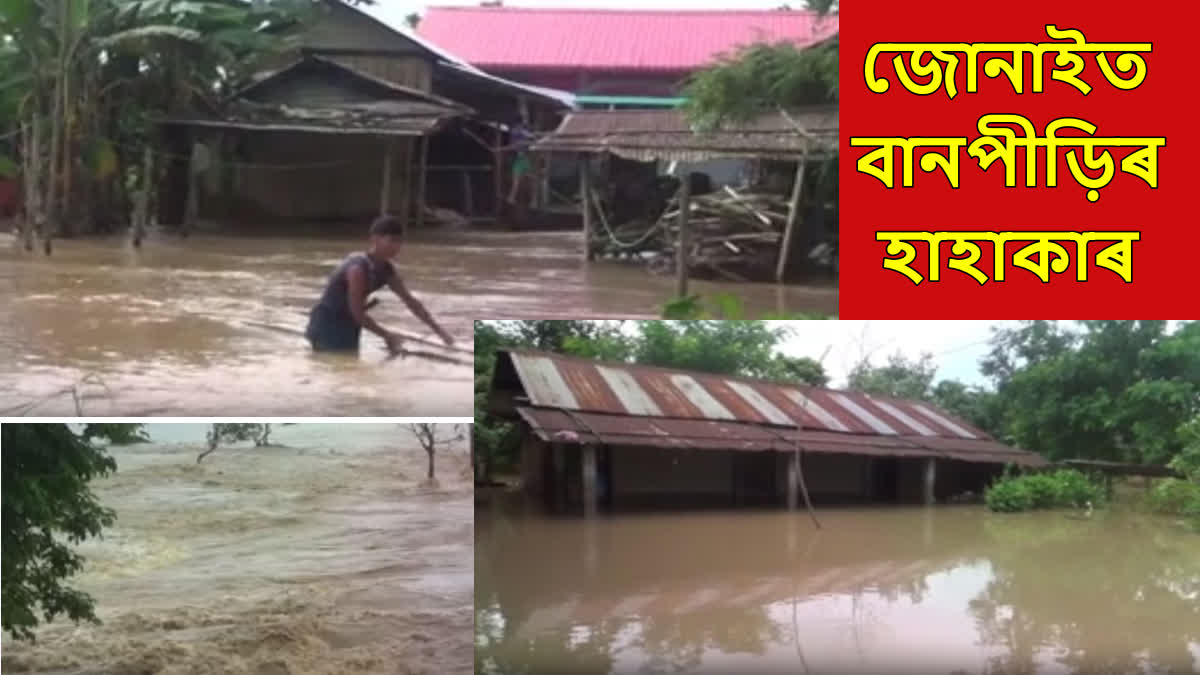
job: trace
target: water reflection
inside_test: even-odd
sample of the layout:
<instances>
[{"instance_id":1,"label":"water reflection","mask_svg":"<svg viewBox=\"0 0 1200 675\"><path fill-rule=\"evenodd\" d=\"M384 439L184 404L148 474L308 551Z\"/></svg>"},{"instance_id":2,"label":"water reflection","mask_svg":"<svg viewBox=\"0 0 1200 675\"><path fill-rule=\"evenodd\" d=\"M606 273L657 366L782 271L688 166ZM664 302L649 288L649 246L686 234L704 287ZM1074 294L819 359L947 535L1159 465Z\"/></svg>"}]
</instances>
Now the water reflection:
<instances>
[{"instance_id":1,"label":"water reflection","mask_svg":"<svg viewBox=\"0 0 1200 675\"><path fill-rule=\"evenodd\" d=\"M823 511L824 530L815 531L806 517L777 512L631 515L594 521L547 518L496 502L476 510L476 636L478 669L498 673L991 673L1194 672L1200 668L1200 538L1175 532L1170 523L1129 514L1099 515L1084 522L1059 513L1001 517L975 507L845 509Z\"/></svg>"}]
</instances>

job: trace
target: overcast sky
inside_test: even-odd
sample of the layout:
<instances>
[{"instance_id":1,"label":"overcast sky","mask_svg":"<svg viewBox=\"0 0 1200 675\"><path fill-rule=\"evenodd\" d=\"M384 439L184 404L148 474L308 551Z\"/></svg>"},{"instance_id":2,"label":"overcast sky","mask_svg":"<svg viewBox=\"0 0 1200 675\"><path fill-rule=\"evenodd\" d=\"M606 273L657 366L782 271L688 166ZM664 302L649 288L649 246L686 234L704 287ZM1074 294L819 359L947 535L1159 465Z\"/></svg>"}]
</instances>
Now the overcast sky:
<instances>
[{"instance_id":1,"label":"overcast sky","mask_svg":"<svg viewBox=\"0 0 1200 675\"><path fill-rule=\"evenodd\" d=\"M979 361L987 352L992 327L1014 326L1017 322L993 321L858 321L841 320L792 322L798 333L782 346L781 351L791 356L803 356L821 360L835 387L844 385L846 376L856 363L865 357L874 365L884 365L889 355L898 352L914 359L925 353L931 353L938 368L937 379L954 379L969 384L988 384L979 371Z\"/></svg>"},{"instance_id":2,"label":"overcast sky","mask_svg":"<svg viewBox=\"0 0 1200 675\"><path fill-rule=\"evenodd\" d=\"M507 6L569 8L683 9L729 9L733 7L740 9L772 9L788 3L783 0L736 0L736 2L712 0L504 0ZM396 22L402 22L404 17L413 12L423 13L427 6L445 6L452 5L479 6L479 0L441 0L434 2L419 0L376 0L376 6L363 8L372 14ZM792 0L789 5L797 9L803 6L803 0Z\"/></svg>"}]
</instances>

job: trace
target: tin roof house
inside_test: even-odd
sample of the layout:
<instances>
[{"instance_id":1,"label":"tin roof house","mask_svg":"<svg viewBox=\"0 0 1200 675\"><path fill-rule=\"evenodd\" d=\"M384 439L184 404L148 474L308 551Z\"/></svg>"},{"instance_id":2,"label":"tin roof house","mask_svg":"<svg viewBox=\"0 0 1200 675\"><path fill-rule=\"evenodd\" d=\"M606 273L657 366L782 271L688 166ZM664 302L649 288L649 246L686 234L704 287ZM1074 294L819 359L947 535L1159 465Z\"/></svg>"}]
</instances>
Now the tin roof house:
<instances>
[{"instance_id":1,"label":"tin roof house","mask_svg":"<svg viewBox=\"0 0 1200 675\"><path fill-rule=\"evenodd\" d=\"M557 510L668 506L796 505L802 483L816 504L857 502L934 503L965 492L978 492L1008 465L1039 467L1048 464L1040 455L1002 444L981 430L927 403L868 394L620 363L606 363L556 354L514 350L499 354L489 404L493 414L518 420L523 434L521 448L522 476L526 489Z\"/></svg>"},{"instance_id":2,"label":"tin roof house","mask_svg":"<svg viewBox=\"0 0 1200 675\"><path fill-rule=\"evenodd\" d=\"M823 17L806 10L651 10L520 8L491 5L474 7L430 7L419 26L421 34L481 68L510 79L576 93L584 107L672 107L678 104L679 87L690 75L713 63L719 56L749 43L790 41L802 47L818 44L837 34L839 24L837 15Z\"/></svg>"},{"instance_id":3,"label":"tin roof house","mask_svg":"<svg viewBox=\"0 0 1200 675\"><path fill-rule=\"evenodd\" d=\"M500 210L507 171L498 149L507 143L510 126L526 119L534 129L551 130L574 104L570 94L522 84L489 73L401 26L378 19L365 9L332 0L317 4L322 14L296 40L297 46L280 54L255 79L216 110L194 111L163 121L168 154L174 157L162 186L160 223L188 223L200 218L252 221L359 221L387 212L420 227L429 206L447 206L470 216L496 217Z\"/></svg>"}]
</instances>

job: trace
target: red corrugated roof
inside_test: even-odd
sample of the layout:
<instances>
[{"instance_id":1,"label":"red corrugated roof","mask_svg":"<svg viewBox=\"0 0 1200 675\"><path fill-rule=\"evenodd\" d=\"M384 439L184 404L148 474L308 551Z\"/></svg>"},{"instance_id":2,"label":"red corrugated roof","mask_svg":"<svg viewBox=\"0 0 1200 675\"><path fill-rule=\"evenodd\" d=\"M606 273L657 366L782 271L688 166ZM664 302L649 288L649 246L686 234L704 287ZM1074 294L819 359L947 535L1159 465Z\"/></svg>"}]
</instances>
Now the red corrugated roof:
<instances>
[{"instance_id":1,"label":"red corrugated roof","mask_svg":"<svg viewBox=\"0 0 1200 675\"><path fill-rule=\"evenodd\" d=\"M506 7L430 7L420 25L419 34L479 67L534 69L560 68L627 71L690 72L705 67L721 55L750 43L792 41L804 47L824 40L839 32L838 16L821 17L806 11L653 11L510 8Z\"/></svg>"}]
</instances>

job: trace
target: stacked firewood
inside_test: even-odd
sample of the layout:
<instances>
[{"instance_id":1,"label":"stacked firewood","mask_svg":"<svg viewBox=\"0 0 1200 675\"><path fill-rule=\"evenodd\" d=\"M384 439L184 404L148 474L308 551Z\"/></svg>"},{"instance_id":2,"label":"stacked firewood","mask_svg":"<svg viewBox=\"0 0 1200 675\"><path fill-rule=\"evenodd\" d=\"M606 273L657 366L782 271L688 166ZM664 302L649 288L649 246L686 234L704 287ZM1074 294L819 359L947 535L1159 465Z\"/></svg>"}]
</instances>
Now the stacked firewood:
<instances>
[{"instance_id":1,"label":"stacked firewood","mask_svg":"<svg viewBox=\"0 0 1200 675\"><path fill-rule=\"evenodd\" d=\"M688 222L690 248L688 257L693 271L710 272L731 280L742 281L747 270L773 269L786 225L789 207L785 195L743 192L727 187L708 194L691 196ZM653 268L666 271L673 267L679 236L679 202L676 196L670 200L656 218L635 218L624 224L609 228L605 222L595 230L593 245L600 254L619 258L632 256L650 260Z\"/></svg>"}]
</instances>

